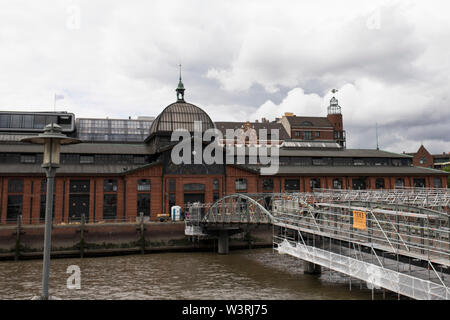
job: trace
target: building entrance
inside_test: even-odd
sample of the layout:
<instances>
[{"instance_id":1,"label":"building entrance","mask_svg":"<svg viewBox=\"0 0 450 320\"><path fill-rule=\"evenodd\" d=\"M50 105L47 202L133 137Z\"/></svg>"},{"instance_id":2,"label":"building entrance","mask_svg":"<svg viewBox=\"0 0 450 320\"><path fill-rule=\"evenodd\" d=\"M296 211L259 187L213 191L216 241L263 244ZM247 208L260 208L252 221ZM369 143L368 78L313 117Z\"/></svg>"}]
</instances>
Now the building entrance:
<instances>
[{"instance_id":1,"label":"building entrance","mask_svg":"<svg viewBox=\"0 0 450 320\"><path fill-rule=\"evenodd\" d=\"M82 213L83 214L84 214L87 222L89 219L89 195L70 195L69 202L69 221L77 221L81 220Z\"/></svg>"}]
</instances>

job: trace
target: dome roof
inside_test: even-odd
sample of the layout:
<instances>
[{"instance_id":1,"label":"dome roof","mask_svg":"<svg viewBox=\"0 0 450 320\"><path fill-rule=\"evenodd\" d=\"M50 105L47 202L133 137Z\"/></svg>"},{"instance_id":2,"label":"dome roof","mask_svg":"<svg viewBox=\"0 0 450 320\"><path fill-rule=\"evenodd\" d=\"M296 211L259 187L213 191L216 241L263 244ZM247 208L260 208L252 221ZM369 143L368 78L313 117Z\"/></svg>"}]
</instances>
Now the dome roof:
<instances>
[{"instance_id":1,"label":"dome roof","mask_svg":"<svg viewBox=\"0 0 450 320\"><path fill-rule=\"evenodd\" d=\"M159 132L171 132L177 129L185 129L190 132L194 132L194 121L198 121L202 122L202 131L215 127L214 123L205 111L195 105L182 101L178 101L166 107L157 117L153 122L150 129L150 135Z\"/></svg>"}]
</instances>

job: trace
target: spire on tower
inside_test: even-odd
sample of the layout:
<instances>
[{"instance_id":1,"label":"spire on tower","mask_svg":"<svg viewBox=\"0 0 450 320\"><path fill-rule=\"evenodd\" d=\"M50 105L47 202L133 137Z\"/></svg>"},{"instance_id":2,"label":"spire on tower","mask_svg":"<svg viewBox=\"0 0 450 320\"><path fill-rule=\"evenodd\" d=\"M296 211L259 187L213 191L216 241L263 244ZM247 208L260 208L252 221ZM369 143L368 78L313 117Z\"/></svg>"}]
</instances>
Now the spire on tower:
<instances>
[{"instance_id":1,"label":"spire on tower","mask_svg":"<svg viewBox=\"0 0 450 320\"><path fill-rule=\"evenodd\" d=\"M177 94L177 101L180 102L184 102L184 93L185 89L183 83L182 84L181 69L181 64L179 64L179 81L178 86L176 90Z\"/></svg>"}]
</instances>

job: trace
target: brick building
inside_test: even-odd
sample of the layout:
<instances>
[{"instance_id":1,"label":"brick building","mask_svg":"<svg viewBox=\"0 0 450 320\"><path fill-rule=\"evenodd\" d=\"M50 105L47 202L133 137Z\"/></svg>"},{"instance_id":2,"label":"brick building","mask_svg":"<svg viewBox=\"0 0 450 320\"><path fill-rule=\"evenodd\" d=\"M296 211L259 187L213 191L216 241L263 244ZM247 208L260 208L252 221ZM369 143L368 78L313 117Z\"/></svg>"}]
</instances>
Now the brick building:
<instances>
[{"instance_id":1,"label":"brick building","mask_svg":"<svg viewBox=\"0 0 450 320\"><path fill-rule=\"evenodd\" d=\"M336 98L332 97L330 104L327 110L327 117L313 117L297 116L289 112L285 113L279 121L282 124L292 140L318 142L328 142L332 141L337 143L343 147L345 147L346 137L343 128L343 122L341 109Z\"/></svg>"},{"instance_id":2,"label":"brick building","mask_svg":"<svg viewBox=\"0 0 450 320\"><path fill-rule=\"evenodd\" d=\"M429 153L427 149L422 145L421 145L416 153L406 153L409 155L413 156L413 165L415 166L433 168L438 169L442 169L450 166L450 153L434 154Z\"/></svg>"},{"instance_id":3,"label":"brick building","mask_svg":"<svg viewBox=\"0 0 450 320\"><path fill-rule=\"evenodd\" d=\"M0 112L0 223L4 224L15 220L20 213L25 223L38 223L44 219L45 209L45 175L42 167L42 146L22 143L21 138L40 132L49 121L61 124L64 134L82 139L82 144L61 146L61 165L55 178L54 219L55 223L77 221L83 213L90 221L133 219L141 213L153 220L161 213L167 213L174 204L184 207L186 203L195 201L212 202L226 194L241 192L245 193L310 191L315 188L374 189L399 187L445 187L447 182L447 173L435 169L413 166L413 156L369 149L346 149L345 144L345 132L342 125L342 116L335 97L331 100L327 118L285 116L278 122L213 122L209 115L200 108L184 101L184 88L181 79L177 90L177 101L164 109L156 118L124 119L75 119L75 115L64 112ZM195 120L201 122L203 132L215 128L223 132L227 129L276 129L280 131L278 141L269 147L279 153L279 171L273 175L262 173L263 163L243 163L188 164L178 165L172 162L171 152L177 143L170 140L175 129L185 128L192 134ZM258 144L268 144L265 140L258 136ZM202 150L208 146L201 144Z\"/></svg>"}]
</instances>

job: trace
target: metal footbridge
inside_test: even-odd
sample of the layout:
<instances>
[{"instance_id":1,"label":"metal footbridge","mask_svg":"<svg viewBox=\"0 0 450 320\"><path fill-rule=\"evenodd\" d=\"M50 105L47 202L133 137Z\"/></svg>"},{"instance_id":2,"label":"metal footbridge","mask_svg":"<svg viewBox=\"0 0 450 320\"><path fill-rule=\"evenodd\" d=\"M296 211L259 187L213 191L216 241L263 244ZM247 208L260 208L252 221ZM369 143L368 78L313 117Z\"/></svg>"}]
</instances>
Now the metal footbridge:
<instances>
[{"instance_id":1,"label":"metal footbridge","mask_svg":"<svg viewBox=\"0 0 450 320\"><path fill-rule=\"evenodd\" d=\"M350 190L316 189L308 193L282 193L238 194L228 195L211 204L191 204L187 209L185 234L191 236L218 238L219 253L227 253L229 236L243 231L247 228L264 224L273 224L273 244L276 251L296 257L305 262L305 271L318 272L324 268L364 281L369 289L385 289L415 299L450 299L450 217L449 213L450 193L447 189L415 188L399 188L391 190Z\"/></svg>"}]
</instances>

